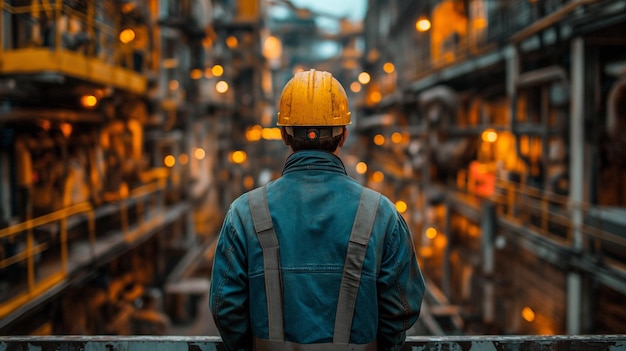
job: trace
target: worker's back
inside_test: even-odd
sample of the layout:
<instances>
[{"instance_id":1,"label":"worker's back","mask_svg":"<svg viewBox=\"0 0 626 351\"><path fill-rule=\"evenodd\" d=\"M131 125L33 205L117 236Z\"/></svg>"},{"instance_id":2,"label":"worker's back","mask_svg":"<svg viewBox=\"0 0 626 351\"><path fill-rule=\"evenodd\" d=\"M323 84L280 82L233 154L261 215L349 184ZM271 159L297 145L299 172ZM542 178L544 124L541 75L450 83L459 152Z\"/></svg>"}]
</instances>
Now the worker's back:
<instances>
[{"instance_id":1,"label":"worker's back","mask_svg":"<svg viewBox=\"0 0 626 351\"><path fill-rule=\"evenodd\" d=\"M282 177L266 186L267 200L277 238L279 242L284 314L284 330L285 340L303 344L332 342L339 290L350 235L363 187L347 175L340 160L332 154L321 151L301 151L289 156ZM406 225L389 200L383 196L379 203L361 274L349 343L366 344L377 338L377 333L399 334L417 319L423 291L423 285ZM248 250L243 254L247 259L247 270L239 273L249 281L249 316L253 335L257 338L268 339L268 320L262 247L253 228L247 194L234 201L225 225L246 238L231 249L234 256L240 250ZM385 313L388 320L379 321L379 310ZM212 284L222 284L215 277ZM228 269L237 269L231 264ZM220 262L215 266L219 270Z\"/></svg>"}]
</instances>

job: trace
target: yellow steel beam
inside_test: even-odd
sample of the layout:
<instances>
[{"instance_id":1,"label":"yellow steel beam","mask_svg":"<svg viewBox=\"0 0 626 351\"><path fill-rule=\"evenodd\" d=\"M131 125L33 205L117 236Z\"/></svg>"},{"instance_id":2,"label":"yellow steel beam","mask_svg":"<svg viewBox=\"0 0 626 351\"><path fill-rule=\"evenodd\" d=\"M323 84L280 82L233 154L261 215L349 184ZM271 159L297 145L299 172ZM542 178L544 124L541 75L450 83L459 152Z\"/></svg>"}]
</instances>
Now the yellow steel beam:
<instances>
[{"instance_id":1,"label":"yellow steel beam","mask_svg":"<svg viewBox=\"0 0 626 351\"><path fill-rule=\"evenodd\" d=\"M165 221L164 216L157 216L144 222L142 225L138 226L131 230L129 230L125 233L124 238L126 242L131 243L140 238L144 236L149 232L155 228L160 227Z\"/></svg>"},{"instance_id":2,"label":"yellow steel beam","mask_svg":"<svg viewBox=\"0 0 626 351\"><path fill-rule=\"evenodd\" d=\"M3 18L4 16L4 1L0 1L0 28L4 28ZM2 32L0 35L0 54L4 53L3 52L4 44L3 39L4 35Z\"/></svg>"},{"instance_id":3,"label":"yellow steel beam","mask_svg":"<svg viewBox=\"0 0 626 351\"><path fill-rule=\"evenodd\" d=\"M31 5L21 6L13 6L3 1L2 4L2 8L6 10L9 14L22 14L35 12L46 11L48 10L48 6L38 3L32 3Z\"/></svg>"},{"instance_id":4,"label":"yellow steel beam","mask_svg":"<svg viewBox=\"0 0 626 351\"><path fill-rule=\"evenodd\" d=\"M54 23L58 23L59 19L63 6L63 0L56 0L55 7L55 14ZM61 30L56 29L58 30L54 31L55 37L55 51L60 51L61 47L62 36L61 35Z\"/></svg>"},{"instance_id":5,"label":"yellow steel beam","mask_svg":"<svg viewBox=\"0 0 626 351\"><path fill-rule=\"evenodd\" d=\"M109 85L138 94L143 94L146 90L146 78L141 74L128 69L111 65L99 59L85 56L79 53L64 50L52 51L48 48L26 48L22 49L5 51L0 58L0 74L32 74L44 72L56 72L95 83Z\"/></svg>"},{"instance_id":6,"label":"yellow steel beam","mask_svg":"<svg viewBox=\"0 0 626 351\"><path fill-rule=\"evenodd\" d=\"M85 202L68 207L42 216L23 222L17 224L6 228L0 229L0 238L8 237L15 234L49 223L74 215L85 212L91 212L92 208L91 203Z\"/></svg>"},{"instance_id":7,"label":"yellow steel beam","mask_svg":"<svg viewBox=\"0 0 626 351\"><path fill-rule=\"evenodd\" d=\"M11 299L1 304L0 305L0 320L21 306L45 292L62 281L66 277L65 273L61 272L57 272L39 283L35 286L33 290L29 292L27 291L22 294L18 295Z\"/></svg>"},{"instance_id":8,"label":"yellow steel beam","mask_svg":"<svg viewBox=\"0 0 626 351\"><path fill-rule=\"evenodd\" d=\"M11 265L19 262L25 260L28 256L28 254L25 250L7 258L0 260L0 269L4 269ZM33 247L32 252L33 255L36 255L48 249L48 243L43 243L37 245Z\"/></svg>"},{"instance_id":9,"label":"yellow steel beam","mask_svg":"<svg viewBox=\"0 0 626 351\"><path fill-rule=\"evenodd\" d=\"M68 273L68 244L67 221L67 217L65 217L60 220L60 231L61 253L61 260L62 270L64 273Z\"/></svg>"},{"instance_id":10,"label":"yellow steel beam","mask_svg":"<svg viewBox=\"0 0 626 351\"><path fill-rule=\"evenodd\" d=\"M33 248L34 244L33 231L28 229L27 240L26 252L27 264L27 270L28 292L33 291L35 287L35 266Z\"/></svg>"}]
</instances>

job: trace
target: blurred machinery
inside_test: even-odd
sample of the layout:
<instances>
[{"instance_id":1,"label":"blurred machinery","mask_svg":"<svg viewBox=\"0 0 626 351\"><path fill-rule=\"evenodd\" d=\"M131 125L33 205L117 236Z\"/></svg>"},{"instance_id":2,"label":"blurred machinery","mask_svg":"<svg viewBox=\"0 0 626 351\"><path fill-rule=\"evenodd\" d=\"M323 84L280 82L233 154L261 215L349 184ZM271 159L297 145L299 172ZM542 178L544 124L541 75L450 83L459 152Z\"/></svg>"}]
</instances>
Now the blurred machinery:
<instances>
[{"instance_id":1,"label":"blurred machinery","mask_svg":"<svg viewBox=\"0 0 626 351\"><path fill-rule=\"evenodd\" d=\"M231 121L248 119L257 112L260 70L252 69L262 64L259 43L261 3L257 1L216 1L204 0L164 1L151 0L23 1L9 0L0 2L0 329L3 334L165 334L172 315L180 315L178 302L191 268L204 274L204 294L208 285L207 256L222 219L222 203L231 202L234 190L222 188L233 172L228 157L235 142L230 133L239 128Z\"/></svg>"},{"instance_id":2,"label":"blurred machinery","mask_svg":"<svg viewBox=\"0 0 626 351\"><path fill-rule=\"evenodd\" d=\"M423 316L431 333L564 334L625 333L626 311L622 308L626 293L626 204L623 135L626 65L626 2L618 0L492 1L483 0L397 1L372 0L364 24L365 51L364 69L371 78L360 101L361 120L357 127L367 149L367 179L393 199L409 206L406 215L416 234L415 244L431 290Z\"/></svg>"}]
</instances>

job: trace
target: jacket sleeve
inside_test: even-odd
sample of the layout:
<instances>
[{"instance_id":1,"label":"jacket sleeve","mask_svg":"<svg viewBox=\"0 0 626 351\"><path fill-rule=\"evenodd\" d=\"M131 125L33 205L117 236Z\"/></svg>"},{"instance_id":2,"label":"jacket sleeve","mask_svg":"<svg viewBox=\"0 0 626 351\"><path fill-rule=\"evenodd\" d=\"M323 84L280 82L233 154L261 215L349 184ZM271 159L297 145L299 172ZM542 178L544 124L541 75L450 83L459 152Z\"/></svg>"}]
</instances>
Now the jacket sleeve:
<instances>
[{"instance_id":1,"label":"jacket sleeve","mask_svg":"<svg viewBox=\"0 0 626 351\"><path fill-rule=\"evenodd\" d=\"M419 315L425 288L424 281L416 258L412 239L407 225L402 216L397 214L396 224L386 238L378 281L378 306L379 312L378 335L377 335L379 350L399 350L404 343L407 330L415 323Z\"/></svg>"},{"instance_id":2,"label":"jacket sleeve","mask_svg":"<svg viewBox=\"0 0 626 351\"><path fill-rule=\"evenodd\" d=\"M232 223L233 214L230 210L226 216L220 233L216 247L212 271L209 301L209 306L215 323L224 343L228 350L251 350L252 336L249 317L248 282L245 238L237 233Z\"/></svg>"}]
</instances>

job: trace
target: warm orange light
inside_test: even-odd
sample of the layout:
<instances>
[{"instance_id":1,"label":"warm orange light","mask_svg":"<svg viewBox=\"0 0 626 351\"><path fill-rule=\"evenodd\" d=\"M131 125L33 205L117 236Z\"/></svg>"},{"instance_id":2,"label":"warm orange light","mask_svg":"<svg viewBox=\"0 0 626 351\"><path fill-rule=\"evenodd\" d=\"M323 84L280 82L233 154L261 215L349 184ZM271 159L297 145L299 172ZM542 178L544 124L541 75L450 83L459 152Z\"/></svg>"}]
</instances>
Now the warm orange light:
<instances>
[{"instance_id":1,"label":"warm orange light","mask_svg":"<svg viewBox=\"0 0 626 351\"><path fill-rule=\"evenodd\" d=\"M194 80L200 79L203 75L203 71L200 69L194 69L190 71L190 78Z\"/></svg>"},{"instance_id":2,"label":"warm orange light","mask_svg":"<svg viewBox=\"0 0 626 351\"><path fill-rule=\"evenodd\" d=\"M384 72L389 73L391 73L395 71L395 67L393 63L389 62L388 62L384 64L383 67Z\"/></svg>"},{"instance_id":3,"label":"warm orange light","mask_svg":"<svg viewBox=\"0 0 626 351\"><path fill-rule=\"evenodd\" d=\"M128 198L130 190L129 192L129 189L128 185L126 182L122 182L119 189L119 194L121 198Z\"/></svg>"},{"instance_id":4,"label":"warm orange light","mask_svg":"<svg viewBox=\"0 0 626 351\"><path fill-rule=\"evenodd\" d=\"M259 125L255 125L247 130L246 133L246 139L249 141L257 141L261 139L262 135L262 127Z\"/></svg>"},{"instance_id":5,"label":"warm orange light","mask_svg":"<svg viewBox=\"0 0 626 351\"><path fill-rule=\"evenodd\" d=\"M226 38L226 43L228 47L232 49L232 48L236 48L238 45L238 39L234 36L230 36Z\"/></svg>"},{"instance_id":6,"label":"warm orange light","mask_svg":"<svg viewBox=\"0 0 626 351\"><path fill-rule=\"evenodd\" d=\"M375 182L382 182L384 179L384 175L381 171L377 171L372 174L372 180Z\"/></svg>"},{"instance_id":7,"label":"warm orange light","mask_svg":"<svg viewBox=\"0 0 626 351\"><path fill-rule=\"evenodd\" d=\"M375 145L382 146L385 142L385 138L382 134L378 134L374 136L373 141Z\"/></svg>"},{"instance_id":8,"label":"warm orange light","mask_svg":"<svg viewBox=\"0 0 626 351\"><path fill-rule=\"evenodd\" d=\"M62 133L65 137L69 137L71 135L72 131L72 124L68 123L60 123L59 126L60 130L61 128Z\"/></svg>"},{"instance_id":9,"label":"warm orange light","mask_svg":"<svg viewBox=\"0 0 626 351\"><path fill-rule=\"evenodd\" d=\"M189 159L188 155L186 154L182 154L180 155L179 156L179 161L181 165L186 165L188 163Z\"/></svg>"},{"instance_id":10,"label":"warm orange light","mask_svg":"<svg viewBox=\"0 0 626 351\"><path fill-rule=\"evenodd\" d=\"M435 248L440 250L445 248L447 245L447 238L443 235L437 235L434 240L434 246Z\"/></svg>"},{"instance_id":11,"label":"warm orange light","mask_svg":"<svg viewBox=\"0 0 626 351\"><path fill-rule=\"evenodd\" d=\"M170 168L174 166L176 161L175 157L172 155L168 155L164 158L164 162L163 160L165 166Z\"/></svg>"},{"instance_id":12,"label":"warm orange light","mask_svg":"<svg viewBox=\"0 0 626 351\"><path fill-rule=\"evenodd\" d=\"M124 13L128 13L132 11L135 7L135 4L133 2L129 2L122 5L122 12Z\"/></svg>"},{"instance_id":13,"label":"warm orange light","mask_svg":"<svg viewBox=\"0 0 626 351\"><path fill-rule=\"evenodd\" d=\"M274 128L263 128L262 131L262 138L266 140L280 140L282 139L281 135L280 128Z\"/></svg>"},{"instance_id":14,"label":"warm orange light","mask_svg":"<svg viewBox=\"0 0 626 351\"><path fill-rule=\"evenodd\" d=\"M415 26L417 31L422 32L428 31L431 27L431 22L426 18L421 18L417 20Z\"/></svg>"},{"instance_id":15,"label":"warm orange light","mask_svg":"<svg viewBox=\"0 0 626 351\"><path fill-rule=\"evenodd\" d=\"M474 28L480 29L488 27L487 26L487 20L484 18L483 18L480 17L473 20L473 24Z\"/></svg>"},{"instance_id":16,"label":"warm orange light","mask_svg":"<svg viewBox=\"0 0 626 351\"><path fill-rule=\"evenodd\" d=\"M123 44L127 44L131 42L131 41L135 39L135 32L131 29L124 29L119 35L119 39Z\"/></svg>"},{"instance_id":17,"label":"warm orange light","mask_svg":"<svg viewBox=\"0 0 626 351\"><path fill-rule=\"evenodd\" d=\"M425 247L420 248L419 252L421 257L426 258L431 257L433 254L433 248L429 246L425 246Z\"/></svg>"},{"instance_id":18,"label":"warm orange light","mask_svg":"<svg viewBox=\"0 0 626 351\"><path fill-rule=\"evenodd\" d=\"M523 308L521 312L522 317L525 321L530 322L534 321L535 317L535 312L529 307L527 306Z\"/></svg>"},{"instance_id":19,"label":"warm orange light","mask_svg":"<svg viewBox=\"0 0 626 351\"><path fill-rule=\"evenodd\" d=\"M218 81L216 85L216 91L221 94L225 93L228 91L229 87L228 83L224 81Z\"/></svg>"},{"instance_id":20,"label":"warm orange light","mask_svg":"<svg viewBox=\"0 0 626 351\"><path fill-rule=\"evenodd\" d=\"M369 73L365 72L361 72L358 76L358 82L364 85L369 83L371 79Z\"/></svg>"},{"instance_id":21,"label":"warm orange light","mask_svg":"<svg viewBox=\"0 0 626 351\"><path fill-rule=\"evenodd\" d=\"M254 177L253 177L249 175L245 177L243 181L244 187L247 189L251 189L254 185Z\"/></svg>"},{"instance_id":22,"label":"warm orange light","mask_svg":"<svg viewBox=\"0 0 626 351\"><path fill-rule=\"evenodd\" d=\"M197 160L201 160L205 158L206 154L204 149L202 148L196 148L194 152L194 156Z\"/></svg>"},{"instance_id":23,"label":"warm orange light","mask_svg":"<svg viewBox=\"0 0 626 351\"><path fill-rule=\"evenodd\" d=\"M350 90L355 93L357 93L361 91L361 85L360 83L355 81L350 84Z\"/></svg>"},{"instance_id":24,"label":"warm orange light","mask_svg":"<svg viewBox=\"0 0 626 351\"><path fill-rule=\"evenodd\" d=\"M382 96L380 92L379 91L375 91L370 94L370 99L372 103L377 103L381 101L382 100Z\"/></svg>"},{"instance_id":25,"label":"warm orange light","mask_svg":"<svg viewBox=\"0 0 626 351\"><path fill-rule=\"evenodd\" d=\"M224 72L224 68L221 65L217 64L219 65L214 65L211 70L211 73L216 77L220 77L222 76Z\"/></svg>"},{"instance_id":26,"label":"warm orange light","mask_svg":"<svg viewBox=\"0 0 626 351\"><path fill-rule=\"evenodd\" d=\"M39 126L46 131L49 131L51 127L51 122L48 120L39 120L38 123Z\"/></svg>"},{"instance_id":27,"label":"warm orange light","mask_svg":"<svg viewBox=\"0 0 626 351\"><path fill-rule=\"evenodd\" d=\"M398 132L394 132L391 136L391 141L395 144L397 144L401 142L402 140L402 134Z\"/></svg>"},{"instance_id":28,"label":"warm orange light","mask_svg":"<svg viewBox=\"0 0 626 351\"><path fill-rule=\"evenodd\" d=\"M238 150L236 151L234 151L231 155L231 161L236 164L240 164L246 161L247 157L247 155L244 151Z\"/></svg>"},{"instance_id":29,"label":"warm orange light","mask_svg":"<svg viewBox=\"0 0 626 351\"><path fill-rule=\"evenodd\" d=\"M492 129L487 129L482 133L481 137L484 142L487 142L492 143L496 141L498 137L498 135L496 131Z\"/></svg>"},{"instance_id":30,"label":"warm orange light","mask_svg":"<svg viewBox=\"0 0 626 351\"><path fill-rule=\"evenodd\" d=\"M174 58L167 58L162 61L162 64L163 68L170 69L174 68L178 66L178 60Z\"/></svg>"},{"instance_id":31,"label":"warm orange light","mask_svg":"<svg viewBox=\"0 0 626 351\"><path fill-rule=\"evenodd\" d=\"M432 227L430 227L426 229L425 233L426 237L430 239L434 239L437 235L437 230L434 228Z\"/></svg>"},{"instance_id":32,"label":"warm orange light","mask_svg":"<svg viewBox=\"0 0 626 351\"><path fill-rule=\"evenodd\" d=\"M372 48L367 54L367 61L372 62L377 61L379 58L381 54L380 55L380 51L375 48Z\"/></svg>"},{"instance_id":33,"label":"warm orange light","mask_svg":"<svg viewBox=\"0 0 626 351\"><path fill-rule=\"evenodd\" d=\"M468 230L468 235L471 237L476 238L480 237L481 231L479 226L475 225L471 224L473 225L469 225Z\"/></svg>"},{"instance_id":34,"label":"warm orange light","mask_svg":"<svg viewBox=\"0 0 626 351\"><path fill-rule=\"evenodd\" d=\"M398 212L402 213L406 212L406 211L408 207L405 201L400 200L398 201L397 201L395 205Z\"/></svg>"},{"instance_id":35,"label":"warm orange light","mask_svg":"<svg viewBox=\"0 0 626 351\"><path fill-rule=\"evenodd\" d=\"M168 86L171 91L175 91L176 90L179 88L179 82L175 80L171 80L168 85Z\"/></svg>"},{"instance_id":36,"label":"warm orange light","mask_svg":"<svg viewBox=\"0 0 626 351\"><path fill-rule=\"evenodd\" d=\"M364 174L367 172L367 168L368 168L366 163L364 162L358 162L356 165L356 172L359 174Z\"/></svg>"},{"instance_id":37,"label":"warm orange light","mask_svg":"<svg viewBox=\"0 0 626 351\"><path fill-rule=\"evenodd\" d=\"M203 47L208 48L212 46L213 45L213 41L211 37L210 36L206 36L202 41L202 43Z\"/></svg>"},{"instance_id":38,"label":"warm orange light","mask_svg":"<svg viewBox=\"0 0 626 351\"><path fill-rule=\"evenodd\" d=\"M263 44L263 56L270 60L276 60L282 56L282 43L277 37L269 35L265 40Z\"/></svg>"},{"instance_id":39,"label":"warm orange light","mask_svg":"<svg viewBox=\"0 0 626 351\"><path fill-rule=\"evenodd\" d=\"M93 95L84 95L86 96L82 96L80 101L82 106L87 108L91 108L97 105L98 99Z\"/></svg>"}]
</instances>

